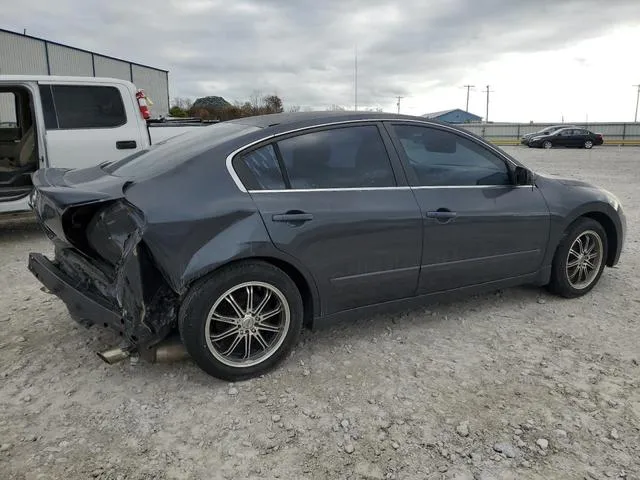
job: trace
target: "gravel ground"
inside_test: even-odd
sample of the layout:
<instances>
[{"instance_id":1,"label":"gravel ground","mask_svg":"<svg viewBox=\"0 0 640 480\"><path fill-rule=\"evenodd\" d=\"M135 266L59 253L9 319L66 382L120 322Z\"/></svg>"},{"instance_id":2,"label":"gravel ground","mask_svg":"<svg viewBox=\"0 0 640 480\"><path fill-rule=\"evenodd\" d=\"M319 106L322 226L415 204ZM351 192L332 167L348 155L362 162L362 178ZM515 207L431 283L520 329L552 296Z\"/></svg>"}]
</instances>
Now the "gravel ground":
<instances>
[{"instance_id":1,"label":"gravel ground","mask_svg":"<svg viewBox=\"0 0 640 480\"><path fill-rule=\"evenodd\" d=\"M25 267L28 251L51 251L48 242L33 224L10 222L0 226L0 290L0 479L149 479L331 478L350 479L561 479L640 478L640 366L638 309L640 305L639 255L640 195L640 149L609 147L590 151L507 149L536 170L594 181L618 195L625 207L629 225L626 247L618 268L606 270L599 285L588 296L574 300L556 298L537 288L516 288L394 315L363 319L304 334L297 349L279 369L264 377L233 385L208 377L189 361L167 365L124 362L113 367L103 364L94 353L117 343L108 331L76 326L59 300L44 293Z\"/></svg>"}]
</instances>

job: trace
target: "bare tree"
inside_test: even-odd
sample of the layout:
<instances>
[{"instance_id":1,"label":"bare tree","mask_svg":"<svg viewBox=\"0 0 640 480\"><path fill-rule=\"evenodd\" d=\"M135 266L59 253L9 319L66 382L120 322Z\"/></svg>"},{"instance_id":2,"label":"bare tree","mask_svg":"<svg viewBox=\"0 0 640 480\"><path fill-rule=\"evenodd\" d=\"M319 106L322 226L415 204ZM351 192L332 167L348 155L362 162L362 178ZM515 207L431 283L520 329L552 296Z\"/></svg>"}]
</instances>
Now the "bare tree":
<instances>
[{"instance_id":1,"label":"bare tree","mask_svg":"<svg viewBox=\"0 0 640 480\"><path fill-rule=\"evenodd\" d=\"M301 109L300 105L292 105L288 107L288 112L294 113L296 112L300 112L301 110Z\"/></svg>"},{"instance_id":2,"label":"bare tree","mask_svg":"<svg viewBox=\"0 0 640 480\"><path fill-rule=\"evenodd\" d=\"M193 100L187 97L174 97L172 101L172 107L177 107L181 109L181 110L188 111L193 105Z\"/></svg>"}]
</instances>

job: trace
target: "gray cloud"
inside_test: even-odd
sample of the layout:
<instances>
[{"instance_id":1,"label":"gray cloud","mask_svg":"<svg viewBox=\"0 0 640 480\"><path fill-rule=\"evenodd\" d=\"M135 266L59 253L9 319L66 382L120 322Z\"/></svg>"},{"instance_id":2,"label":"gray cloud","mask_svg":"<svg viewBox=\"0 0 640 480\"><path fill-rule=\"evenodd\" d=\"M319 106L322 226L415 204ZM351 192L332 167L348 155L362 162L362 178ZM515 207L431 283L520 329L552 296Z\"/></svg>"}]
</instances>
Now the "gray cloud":
<instances>
[{"instance_id":1,"label":"gray cloud","mask_svg":"<svg viewBox=\"0 0 640 480\"><path fill-rule=\"evenodd\" d=\"M279 93L286 103L322 107L332 104L352 105L354 52L357 43L359 59L359 96L361 105L393 105L393 96L414 94L441 85L458 85L472 77L475 68L504 54L552 50L601 35L618 26L640 24L640 2L636 0L610 0L605 4L600 0L450 0L446 2L363 0L290 1L286 0L187 1L115 0L98 4L81 0L24 0L3 6L2 27L20 31L24 28L31 34L170 70L172 96L221 95L230 100L244 100L254 91Z\"/></svg>"}]
</instances>

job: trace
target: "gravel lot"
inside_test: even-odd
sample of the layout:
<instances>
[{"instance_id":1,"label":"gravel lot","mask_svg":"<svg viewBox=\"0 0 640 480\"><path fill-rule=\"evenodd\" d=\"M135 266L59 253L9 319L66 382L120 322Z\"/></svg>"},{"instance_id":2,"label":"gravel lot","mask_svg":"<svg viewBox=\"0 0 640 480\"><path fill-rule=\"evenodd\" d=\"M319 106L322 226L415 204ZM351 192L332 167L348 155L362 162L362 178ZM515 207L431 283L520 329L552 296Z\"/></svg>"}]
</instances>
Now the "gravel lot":
<instances>
[{"instance_id":1,"label":"gravel lot","mask_svg":"<svg viewBox=\"0 0 640 480\"><path fill-rule=\"evenodd\" d=\"M618 268L606 270L594 292L576 301L556 298L537 288L517 288L399 314L365 319L304 334L294 353L279 369L262 378L233 385L208 377L189 361L168 365L126 362L107 367L94 353L117 343L110 332L76 326L59 300L44 293L26 268L28 251L51 251L49 243L33 224L13 222L0 226L0 290L0 478L5 479L149 479L339 478L344 479L561 479L640 478L640 353L639 349L640 263L638 238L640 221L640 149L610 147L587 150L532 150L512 147L506 149L538 171L586 179L611 190L621 199L629 220L627 242Z\"/></svg>"}]
</instances>

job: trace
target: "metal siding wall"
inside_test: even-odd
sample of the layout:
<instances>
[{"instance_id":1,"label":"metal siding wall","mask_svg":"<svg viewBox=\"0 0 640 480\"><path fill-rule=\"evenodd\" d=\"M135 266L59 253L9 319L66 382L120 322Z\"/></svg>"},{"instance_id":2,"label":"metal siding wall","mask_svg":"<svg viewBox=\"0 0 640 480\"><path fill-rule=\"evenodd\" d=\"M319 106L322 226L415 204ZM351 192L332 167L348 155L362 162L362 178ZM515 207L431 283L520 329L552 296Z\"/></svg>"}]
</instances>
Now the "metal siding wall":
<instances>
[{"instance_id":1,"label":"metal siding wall","mask_svg":"<svg viewBox=\"0 0 640 480\"><path fill-rule=\"evenodd\" d=\"M44 42L20 35L4 32L0 32L0 75L22 74L23 75L48 75L46 56Z\"/></svg>"},{"instance_id":2,"label":"metal siding wall","mask_svg":"<svg viewBox=\"0 0 640 480\"><path fill-rule=\"evenodd\" d=\"M49 44L48 47L50 61L51 75L93 76L92 59L89 53L58 45L53 44Z\"/></svg>"},{"instance_id":3,"label":"metal siding wall","mask_svg":"<svg viewBox=\"0 0 640 480\"><path fill-rule=\"evenodd\" d=\"M167 115L169 110L167 75L165 72L143 67L136 65L132 65L133 77L133 83L139 88L143 89L153 103L150 109L152 116Z\"/></svg>"},{"instance_id":4,"label":"metal siding wall","mask_svg":"<svg viewBox=\"0 0 640 480\"><path fill-rule=\"evenodd\" d=\"M131 80L130 73L130 65L128 62L124 62L108 58L98 55L94 55L95 61L95 73L96 77L108 77L121 79L129 81Z\"/></svg>"},{"instance_id":5,"label":"metal siding wall","mask_svg":"<svg viewBox=\"0 0 640 480\"><path fill-rule=\"evenodd\" d=\"M13 33L0 31L0 75L47 75L94 76L91 53L60 45L49 43L45 46L45 41ZM136 65L126 62L105 57L94 53L95 71L95 76L117 78L131 81L133 76L133 81L139 88L143 88L154 103L151 109L152 116L167 115L169 109L167 73L163 71ZM47 60L47 50L49 55L49 74Z\"/></svg>"}]
</instances>

